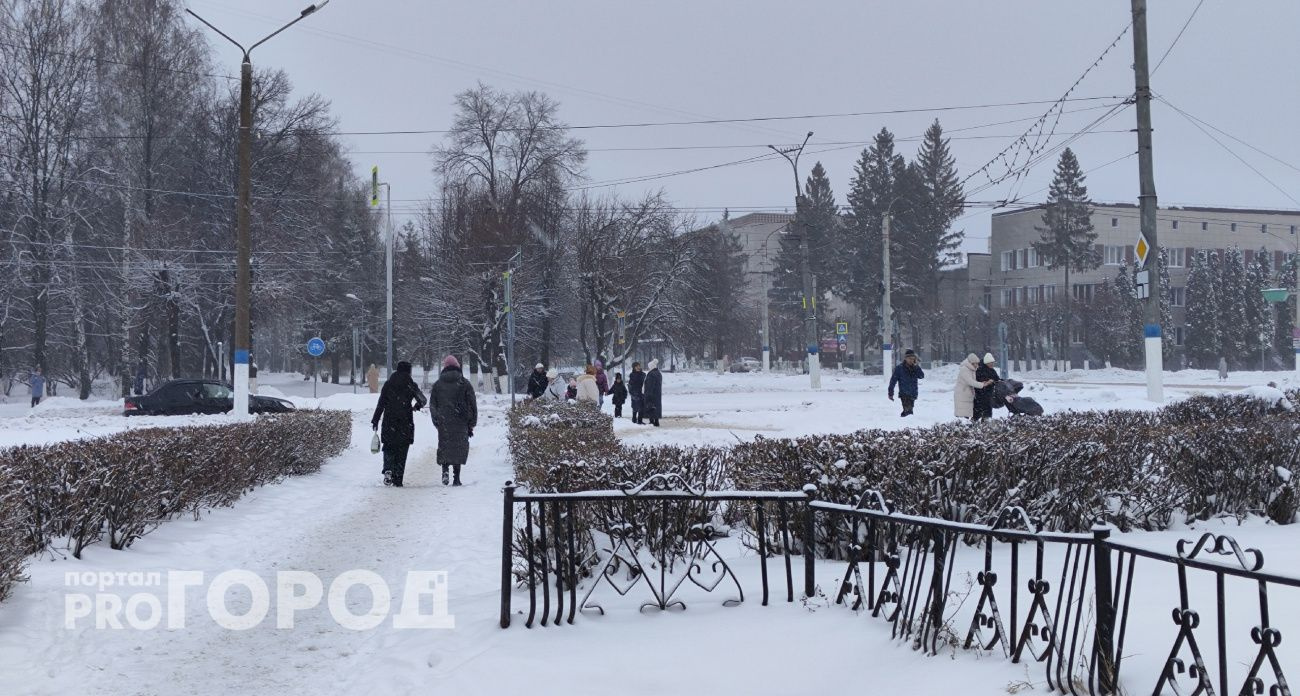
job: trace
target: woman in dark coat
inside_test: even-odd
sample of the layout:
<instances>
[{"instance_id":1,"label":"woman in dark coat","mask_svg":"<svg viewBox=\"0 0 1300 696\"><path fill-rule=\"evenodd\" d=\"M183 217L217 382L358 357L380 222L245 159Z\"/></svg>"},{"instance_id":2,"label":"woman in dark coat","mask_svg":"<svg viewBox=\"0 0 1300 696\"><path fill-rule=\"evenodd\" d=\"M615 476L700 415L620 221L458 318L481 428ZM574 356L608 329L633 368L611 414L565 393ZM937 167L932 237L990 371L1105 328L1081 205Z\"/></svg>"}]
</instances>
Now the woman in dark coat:
<instances>
[{"instance_id":1,"label":"woman in dark coat","mask_svg":"<svg viewBox=\"0 0 1300 696\"><path fill-rule=\"evenodd\" d=\"M430 415L438 433L437 462L442 468L442 481L445 486L449 481L449 468L454 474L452 485L461 486L461 467L466 463L469 450L469 439L472 435L477 422L476 398L472 385L463 375L460 364L455 357L449 355L444 359L441 374L431 388L430 401Z\"/></svg>"},{"instance_id":2,"label":"woman in dark coat","mask_svg":"<svg viewBox=\"0 0 1300 696\"><path fill-rule=\"evenodd\" d=\"M426 406L426 400L411 376L411 363L399 362L393 375L384 383L372 421L373 429L380 432L383 454L383 472L385 485L402 486L408 450L414 439L414 429L413 412Z\"/></svg>"},{"instance_id":3,"label":"woman in dark coat","mask_svg":"<svg viewBox=\"0 0 1300 696\"><path fill-rule=\"evenodd\" d=\"M976 371L975 379L980 382L987 382L988 386L975 390L974 409L973 420L992 419L994 392L994 384L1000 380L995 364L995 359L991 353L986 353Z\"/></svg>"},{"instance_id":4,"label":"woman in dark coat","mask_svg":"<svg viewBox=\"0 0 1300 696\"><path fill-rule=\"evenodd\" d=\"M634 362L628 380L627 387L631 402L632 423L643 424L642 416L644 401L643 393L646 376L642 370L639 362Z\"/></svg>"},{"instance_id":5,"label":"woman in dark coat","mask_svg":"<svg viewBox=\"0 0 1300 696\"><path fill-rule=\"evenodd\" d=\"M662 375L658 367L658 359L648 362L650 369L645 378L643 395L644 399L642 418L648 418L653 426L659 427L659 420L662 415Z\"/></svg>"}]
</instances>

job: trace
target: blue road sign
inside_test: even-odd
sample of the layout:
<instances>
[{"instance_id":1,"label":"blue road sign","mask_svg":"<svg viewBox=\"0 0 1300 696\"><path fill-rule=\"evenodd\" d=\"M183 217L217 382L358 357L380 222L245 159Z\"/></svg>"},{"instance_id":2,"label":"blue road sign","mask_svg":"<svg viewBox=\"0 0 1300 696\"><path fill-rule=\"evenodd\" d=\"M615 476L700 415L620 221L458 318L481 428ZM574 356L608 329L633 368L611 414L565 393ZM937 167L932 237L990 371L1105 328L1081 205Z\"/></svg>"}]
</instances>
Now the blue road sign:
<instances>
[{"instance_id":1,"label":"blue road sign","mask_svg":"<svg viewBox=\"0 0 1300 696\"><path fill-rule=\"evenodd\" d=\"M314 357L319 357L325 353L326 349L326 344L320 337L313 337L307 343L306 347L308 354Z\"/></svg>"}]
</instances>

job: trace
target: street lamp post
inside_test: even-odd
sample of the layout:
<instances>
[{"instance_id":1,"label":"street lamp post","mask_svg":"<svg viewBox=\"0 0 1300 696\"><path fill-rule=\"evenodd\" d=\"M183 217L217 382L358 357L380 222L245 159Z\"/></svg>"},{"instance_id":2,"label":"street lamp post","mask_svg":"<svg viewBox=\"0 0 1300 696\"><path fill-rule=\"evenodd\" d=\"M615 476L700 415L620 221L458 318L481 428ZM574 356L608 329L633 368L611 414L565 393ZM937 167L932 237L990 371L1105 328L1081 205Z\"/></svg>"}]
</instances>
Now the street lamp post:
<instances>
[{"instance_id":1,"label":"street lamp post","mask_svg":"<svg viewBox=\"0 0 1300 696\"><path fill-rule=\"evenodd\" d=\"M301 11L299 16L247 48L189 9L185 11L241 50L242 55L240 97L237 208L237 256L234 340L234 394L232 416L237 420L249 420L249 372L251 277L250 270L251 242L249 230L251 211L250 193L251 185L252 73L250 53L256 48L327 4L329 0L325 0L318 5L313 4Z\"/></svg>"},{"instance_id":2,"label":"street lamp post","mask_svg":"<svg viewBox=\"0 0 1300 696\"><path fill-rule=\"evenodd\" d=\"M819 358L819 344L816 327L816 298L812 286L812 279L809 263L808 229L798 229L806 224L806 215L802 214L807 203L800 186L798 170L798 161L808 141L814 134L810 131L798 147L779 149L770 145L768 147L783 157L791 164L794 177L796 198L796 233L800 235L801 261L801 270L803 289L803 305L805 312L805 335L811 389L819 390L821 385Z\"/></svg>"}]
</instances>

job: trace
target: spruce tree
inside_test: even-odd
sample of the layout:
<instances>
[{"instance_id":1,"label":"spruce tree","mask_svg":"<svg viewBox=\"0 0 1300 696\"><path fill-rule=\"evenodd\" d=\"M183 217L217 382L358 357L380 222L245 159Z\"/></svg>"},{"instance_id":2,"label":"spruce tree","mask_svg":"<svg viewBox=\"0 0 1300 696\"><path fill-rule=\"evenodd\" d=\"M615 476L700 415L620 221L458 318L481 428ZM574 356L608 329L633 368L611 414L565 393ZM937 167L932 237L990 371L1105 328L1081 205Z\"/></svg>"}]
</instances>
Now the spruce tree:
<instances>
[{"instance_id":1,"label":"spruce tree","mask_svg":"<svg viewBox=\"0 0 1300 696\"><path fill-rule=\"evenodd\" d=\"M801 231L808 233L809 266L817 292L819 331L827 325L830 318L823 309L836 280L835 273L840 267L835 260L839 224L834 193L823 165L818 161L804 183L805 208L799 213L790 234L781 235L779 248L773 264L773 287L781 288L794 297L801 297L803 291ZM790 323L802 326L803 308L788 303L779 305L779 310Z\"/></svg>"},{"instance_id":2,"label":"spruce tree","mask_svg":"<svg viewBox=\"0 0 1300 696\"><path fill-rule=\"evenodd\" d=\"M1272 338L1274 333L1273 309L1263 295L1263 290L1271 286L1271 271L1267 250L1261 249L1246 267L1244 280L1245 292L1244 299L1245 311L1243 324L1246 328L1245 342L1252 360L1265 354L1272 345Z\"/></svg>"},{"instance_id":3,"label":"spruce tree","mask_svg":"<svg viewBox=\"0 0 1300 696\"><path fill-rule=\"evenodd\" d=\"M1217 274L1215 270L1217 255L1201 248L1189 262L1189 271L1185 293L1186 305L1185 318L1185 350L1189 358L1199 368L1210 369L1217 365L1217 359L1221 352L1222 344L1219 329L1219 304L1216 290Z\"/></svg>"},{"instance_id":4,"label":"spruce tree","mask_svg":"<svg viewBox=\"0 0 1300 696\"><path fill-rule=\"evenodd\" d=\"M1158 272L1158 279L1160 290L1159 304L1160 322L1162 329L1162 364L1171 365L1177 349L1172 312L1171 291L1172 285L1169 271L1168 256L1168 248L1161 247L1157 256ZM1139 302L1139 311L1134 327L1140 327L1144 324Z\"/></svg>"},{"instance_id":5,"label":"spruce tree","mask_svg":"<svg viewBox=\"0 0 1300 696\"><path fill-rule=\"evenodd\" d=\"M1072 325L1070 273L1095 269L1101 264L1093 246L1097 236L1091 221L1092 206L1085 184L1085 177L1072 150L1066 148L1061 154L1049 192L1043 215L1043 226L1036 228L1040 235L1040 240L1033 243L1041 262L1050 270L1064 270L1064 320L1062 345L1068 350L1070 329Z\"/></svg>"},{"instance_id":6,"label":"spruce tree","mask_svg":"<svg viewBox=\"0 0 1300 696\"><path fill-rule=\"evenodd\" d=\"M1245 271L1241 249L1235 246L1226 250L1219 264L1219 281L1218 285L1219 299L1219 323L1223 355L1235 370L1251 363L1249 345L1247 335L1254 331L1249 325L1243 323L1247 315Z\"/></svg>"},{"instance_id":7,"label":"spruce tree","mask_svg":"<svg viewBox=\"0 0 1300 696\"><path fill-rule=\"evenodd\" d=\"M1294 366L1294 358L1295 352L1293 348L1293 331L1296 303L1298 298L1295 293L1296 256L1289 254L1287 258L1276 271L1273 280L1273 287L1286 288L1291 291L1287 301L1278 304L1275 326L1274 343L1285 364Z\"/></svg>"},{"instance_id":8,"label":"spruce tree","mask_svg":"<svg viewBox=\"0 0 1300 696\"><path fill-rule=\"evenodd\" d=\"M920 276L915 282L923 289L924 306L934 309L938 307L938 287L941 269L955 260L963 235L962 230L952 230L952 224L964 210L965 196L957 174L955 158L951 155L948 142L937 118L927 130L912 169L913 179L916 187L911 217L914 227L911 234L901 239L903 253L911 259L911 265Z\"/></svg>"}]
</instances>

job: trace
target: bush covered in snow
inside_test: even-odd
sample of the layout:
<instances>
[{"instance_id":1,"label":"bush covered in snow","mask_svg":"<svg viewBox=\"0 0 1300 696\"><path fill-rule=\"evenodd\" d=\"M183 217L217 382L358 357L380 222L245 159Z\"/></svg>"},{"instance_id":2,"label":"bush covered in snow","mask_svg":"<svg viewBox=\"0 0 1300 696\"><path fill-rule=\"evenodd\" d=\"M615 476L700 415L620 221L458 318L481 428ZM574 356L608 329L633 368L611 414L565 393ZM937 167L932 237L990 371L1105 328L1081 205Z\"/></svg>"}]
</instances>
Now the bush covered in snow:
<instances>
[{"instance_id":1,"label":"bush covered in snow","mask_svg":"<svg viewBox=\"0 0 1300 696\"><path fill-rule=\"evenodd\" d=\"M341 411L302 411L258 418L248 423L196 427L133 429L105 437L0 450L0 600L19 576L21 563L29 555L62 543L78 558L85 546L107 538L111 548L122 549L169 518L184 514L197 516L208 508L229 506L253 488L284 477L317 472L325 460L346 448L351 438L351 414Z\"/></svg>"}]
</instances>

